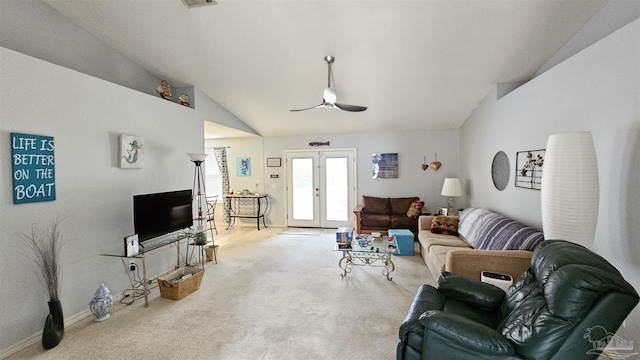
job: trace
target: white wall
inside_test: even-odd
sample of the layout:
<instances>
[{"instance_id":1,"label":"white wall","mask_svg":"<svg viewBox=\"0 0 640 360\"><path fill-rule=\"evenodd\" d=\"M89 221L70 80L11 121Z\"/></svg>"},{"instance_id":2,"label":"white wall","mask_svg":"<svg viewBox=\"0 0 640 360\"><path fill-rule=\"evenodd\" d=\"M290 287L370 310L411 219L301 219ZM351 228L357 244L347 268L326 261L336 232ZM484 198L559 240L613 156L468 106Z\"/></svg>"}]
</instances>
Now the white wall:
<instances>
[{"instance_id":1,"label":"white wall","mask_svg":"<svg viewBox=\"0 0 640 360\"><path fill-rule=\"evenodd\" d=\"M193 166L185 153L203 151L203 122L195 110L0 47L0 175L0 289L0 324L0 351L16 344L43 330L48 300L28 259L18 234L30 232L32 225L43 229L59 217L63 220L60 227L64 242L61 255L62 283L61 299L66 320L88 313L88 304L98 286L104 282L116 296L130 285L119 259L99 256L100 253L117 253L122 251L123 236L133 234L132 196L136 194L192 188ZM13 205L10 132L53 136L55 141L55 166L57 201ZM121 133L145 137L145 156L143 169L118 169L118 137ZM175 264L175 252L168 252L153 259L150 274L159 274Z\"/></svg>"},{"instance_id":2,"label":"white wall","mask_svg":"<svg viewBox=\"0 0 640 360\"><path fill-rule=\"evenodd\" d=\"M65 17L43 2L34 0L24 0L20 1L0 1L0 46L50 62L153 95L161 80L119 53L115 52L111 47ZM177 101L178 92L173 100Z\"/></svg>"},{"instance_id":3,"label":"white wall","mask_svg":"<svg viewBox=\"0 0 640 360\"><path fill-rule=\"evenodd\" d=\"M310 147L308 143L316 140L316 136L266 137L262 139L248 138L208 140L206 146L231 146L227 150L229 163L233 162L236 156L252 156L252 177L235 177L233 168L230 167L230 187L239 190L244 188L253 189L257 179L261 184L258 191L269 193L270 210L267 216L267 224L274 226L286 226L286 166L283 153L287 150L313 150L355 148L357 152L357 202L361 203L361 195L389 197L419 196L430 210L434 210L438 207L446 206L448 199L440 196L443 179L447 177L454 177L458 175L459 155L458 129L448 130L383 133L367 133L317 136L325 141L330 141L330 147ZM398 153L399 163L399 177L395 179L372 179L372 171L371 162L373 153ZM424 161L425 155L427 164L435 160L435 152L442 167L436 172L430 168L424 172L420 166ZM279 157L283 159L281 167L266 167L266 159L270 157ZM455 204L464 206L465 199L460 197ZM271 179L270 174L279 174L279 179ZM254 221L246 220L242 223L253 225Z\"/></svg>"},{"instance_id":4,"label":"white wall","mask_svg":"<svg viewBox=\"0 0 640 360\"><path fill-rule=\"evenodd\" d=\"M470 205L489 208L541 228L540 192L514 187L515 162L516 151L545 149L548 136L554 133L576 131L590 131L593 136L598 160L600 187L599 217L593 248L616 266L636 290L640 290L640 191L640 20L636 20L595 44L563 62L499 100L491 93L460 129L462 175L468 185L468 200ZM505 151L509 157L511 169L510 185L502 193L494 188L491 178L491 163L496 151ZM626 327L618 333L628 340L640 339L640 308L635 308Z\"/></svg>"}]
</instances>

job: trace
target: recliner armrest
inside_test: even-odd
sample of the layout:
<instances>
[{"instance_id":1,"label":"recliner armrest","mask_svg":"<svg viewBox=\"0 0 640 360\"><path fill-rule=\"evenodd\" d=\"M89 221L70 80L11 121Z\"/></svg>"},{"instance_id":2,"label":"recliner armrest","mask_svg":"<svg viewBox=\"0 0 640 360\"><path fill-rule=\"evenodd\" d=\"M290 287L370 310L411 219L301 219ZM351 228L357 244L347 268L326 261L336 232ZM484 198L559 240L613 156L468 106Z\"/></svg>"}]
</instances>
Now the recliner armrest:
<instances>
[{"instance_id":1,"label":"recliner armrest","mask_svg":"<svg viewBox=\"0 0 640 360\"><path fill-rule=\"evenodd\" d=\"M399 329L399 336L400 340L404 340L409 332L414 332L422 335L423 331L423 327L420 323L420 316L425 312L431 310L441 310L444 308L445 296L432 286L424 284L420 286L411 304L407 315Z\"/></svg>"},{"instance_id":2,"label":"recliner armrest","mask_svg":"<svg viewBox=\"0 0 640 360\"><path fill-rule=\"evenodd\" d=\"M487 326L456 314L439 311L427 311L421 317L420 321L424 328L423 354L427 354L434 358L461 358L455 354L476 354L476 358L485 358L478 354L504 357L516 354L512 343L495 330Z\"/></svg>"},{"instance_id":3,"label":"recliner armrest","mask_svg":"<svg viewBox=\"0 0 640 360\"><path fill-rule=\"evenodd\" d=\"M477 280L468 278L461 275L444 271L439 277L437 282L439 291L446 296L462 302L474 305L486 311L494 311L501 305L504 300L506 294L503 290L493 285L481 282Z\"/></svg>"}]
</instances>

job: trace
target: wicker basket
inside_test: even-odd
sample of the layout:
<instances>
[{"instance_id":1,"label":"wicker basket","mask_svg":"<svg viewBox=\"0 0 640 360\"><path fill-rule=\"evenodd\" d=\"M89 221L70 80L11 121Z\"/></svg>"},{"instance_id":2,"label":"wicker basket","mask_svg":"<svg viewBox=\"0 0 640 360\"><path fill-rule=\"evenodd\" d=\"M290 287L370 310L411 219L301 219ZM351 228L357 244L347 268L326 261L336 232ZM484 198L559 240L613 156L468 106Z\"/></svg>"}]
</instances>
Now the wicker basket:
<instances>
[{"instance_id":1,"label":"wicker basket","mask_svg":"<svg viewBox=\"0 0 640 360\"><path fill-rule=\"evenodd\" d=\"M205 270L191 267L182 267L157 278L158 284L160 291L161 297L176 300L181 299L198 290ZM180 280L183 276L191 273L191 276L183 280Z\"/></svg>"}]
</instances>

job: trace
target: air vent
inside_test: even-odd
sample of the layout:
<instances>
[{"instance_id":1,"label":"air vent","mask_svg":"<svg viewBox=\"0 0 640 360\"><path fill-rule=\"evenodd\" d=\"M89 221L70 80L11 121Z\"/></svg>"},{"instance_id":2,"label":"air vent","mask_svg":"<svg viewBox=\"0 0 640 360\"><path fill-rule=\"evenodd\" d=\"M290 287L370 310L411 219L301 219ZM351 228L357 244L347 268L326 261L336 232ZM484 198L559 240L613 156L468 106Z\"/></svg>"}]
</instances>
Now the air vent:
<instances>
[{"instance_id":1,"label":"air vent","mask_svg":"<svg viewBox=\"0 0 640 360\"><path fill-rule=\"evenodd\" d=\"M217 4L216 1L212 0L182 0L185 5L189 8L193 8L208 5L213 5Z\"/></svg>"}]
</instances>

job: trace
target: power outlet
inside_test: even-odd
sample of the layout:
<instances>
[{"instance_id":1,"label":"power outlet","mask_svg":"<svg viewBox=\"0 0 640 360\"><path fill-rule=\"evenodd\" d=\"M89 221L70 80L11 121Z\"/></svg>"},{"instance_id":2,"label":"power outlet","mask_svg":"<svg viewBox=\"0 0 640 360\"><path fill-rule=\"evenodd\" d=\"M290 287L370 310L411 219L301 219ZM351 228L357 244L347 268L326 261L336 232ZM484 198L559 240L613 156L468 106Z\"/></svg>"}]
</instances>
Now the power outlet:
<instances>
[{"instance_id":1,"label":"power outlet","mask_svg":"<svg viewBox=\"0 0 640 360\"><path fill-rule=\"evenodd\" d=\"M134 261L130 261L129 264L129 270L131 271L135 271L137 266L135 262Z\"/></svg>"}]
</instances>

